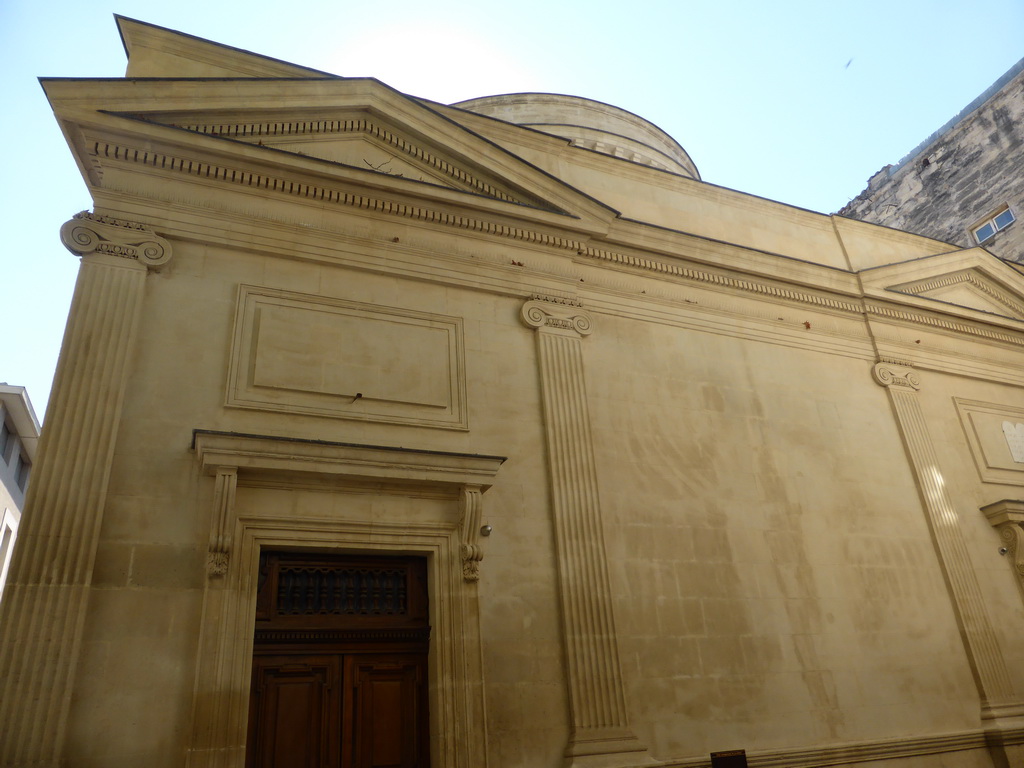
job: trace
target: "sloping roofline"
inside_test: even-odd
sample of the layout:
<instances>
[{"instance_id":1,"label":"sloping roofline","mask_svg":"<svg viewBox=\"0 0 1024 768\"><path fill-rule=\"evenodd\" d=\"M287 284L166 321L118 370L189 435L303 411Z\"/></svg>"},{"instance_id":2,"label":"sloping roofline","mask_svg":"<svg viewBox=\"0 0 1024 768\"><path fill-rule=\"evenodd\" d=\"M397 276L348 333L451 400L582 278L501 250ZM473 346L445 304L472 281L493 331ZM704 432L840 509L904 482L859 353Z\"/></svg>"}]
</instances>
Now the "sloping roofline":
<instances>
[{"instance_id":1,"label":"sloping roofline","mask_svg":"<svg viewBox=\"0 0 1024 768\"><path fill-rule=\"evenodd\" d=\"M25 448L30 461L34 461L41 427L30 400L25 387L0 383L0 401L12 422Z\"/></svg>"},{"instance_id":2,"label":"sloping roofline","mask_svg":"<svg viewBox=\"0 0 1024 768\"><path fill-rule=\"evenodd\" d=\"M296 74L304 72L317 77L339 78L339 75L308 67L218 42L165 27L118 14L113 14L126 56L130 60L131 54L129 38L131 34L126 34L126 25L136 25L149 28L176 37L189 39L205 45L214 47L226 52L235 53L261 60L296 70Z\"/></svg>"}]
</instances>

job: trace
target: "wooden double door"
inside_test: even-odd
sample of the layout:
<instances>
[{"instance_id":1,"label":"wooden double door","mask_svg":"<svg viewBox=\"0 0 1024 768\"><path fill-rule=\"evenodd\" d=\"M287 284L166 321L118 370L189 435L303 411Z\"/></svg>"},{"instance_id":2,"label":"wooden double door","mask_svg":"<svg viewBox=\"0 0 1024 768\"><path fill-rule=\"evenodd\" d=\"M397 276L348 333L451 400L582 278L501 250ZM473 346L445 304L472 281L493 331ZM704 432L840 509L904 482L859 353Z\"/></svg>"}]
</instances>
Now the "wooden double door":
<instances>
[{"instance_id":1,"label":"wooden double door","mask_svg":"<svg viewBox=\"0 0 1024 768\"><path fill-rule=\"evenodd\" d=\"M327 557L313 554L267 553L261 558L246 761L247 768L428 768L427 655L429 636L424 561L416 558Z\"/></svg>"}]
</instances>

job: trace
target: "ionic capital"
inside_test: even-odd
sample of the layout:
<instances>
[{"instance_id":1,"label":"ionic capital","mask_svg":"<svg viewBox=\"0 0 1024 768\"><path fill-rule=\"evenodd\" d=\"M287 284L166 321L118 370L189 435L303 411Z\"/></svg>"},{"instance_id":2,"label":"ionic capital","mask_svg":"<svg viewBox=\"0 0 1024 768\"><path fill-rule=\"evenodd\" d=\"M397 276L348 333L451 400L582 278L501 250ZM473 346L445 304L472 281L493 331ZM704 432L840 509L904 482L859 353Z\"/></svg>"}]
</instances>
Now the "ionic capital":
<instances>
[{"instance_id":1,"label":"ionic capital","mask_svg":"<svg viewBox=\"0 0 1024 768\"><path fill-rule=\"evenodd\" d=\"M138 262L152 269L159 269L171 259L172 251L170 243L144 225L82 211L62 226L60 232L61 241L72 253L83 257L93 253L110 255Z\"/></svg>"},{"instance_id":2,"label":"ionic capital","mask_svg":"<svg viewBox=\"0 0 1024 768\"><path fill-rule=\"evenodd\" d=\"M909 362L883 359L874 366L872 373L874 379L879 385L889 388L913 392L920 389L920 377Z\"/></svg>"},{"instance_id":3,"label":"ionic capital","mask_svg":"<svg viewBox=\"0 0 1024 768\"><path fill-rule=\"evenodd\" d=\"M521 315L522 322L529 327L539 330L569 331L582 336L589 335L593 329L589 313L584 312L578 303L571 300L535 296L523 304Z\"/></svg>"}]
</instances>

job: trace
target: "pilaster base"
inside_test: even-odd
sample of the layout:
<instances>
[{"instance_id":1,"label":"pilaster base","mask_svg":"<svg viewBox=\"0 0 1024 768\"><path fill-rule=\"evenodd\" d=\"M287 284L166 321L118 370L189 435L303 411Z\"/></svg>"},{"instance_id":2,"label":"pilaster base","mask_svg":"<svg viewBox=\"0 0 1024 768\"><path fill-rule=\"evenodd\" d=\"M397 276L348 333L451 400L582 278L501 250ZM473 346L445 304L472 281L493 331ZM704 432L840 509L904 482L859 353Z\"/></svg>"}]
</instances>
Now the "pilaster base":
<instances>
[{"instance_id":1,"label":"pilaster base","mask_svg":"<svg viewBox=\"0 0 1024 768\"><path fill-rule=\"evenodd\" d=\"M628 728L601 728L599 729L581 729L576 731L571 738L565 752L565 768L630 768L661 764L649 754L647 746L636 737Z\"/></svg>"},{"instance_id":2,"label":"pilaster base","mask_svg":"<svg viewBox=\"0 0 1024 768\"><path fill-rule=\"evenodd\" d=\"M986 739L988 750L995 768L1013 768L1024 765L1024 744L1018 742L1008 743L1006 736L1001 732L986 732Z\"/></svg>"},{"instance_id":3,"label":"pilaster base","mask_svg":"<svg viewBox=\"0 0 1024 768\"><path fill-rule=\"evenodd\" d=\"M1024 765L1024 703L1016 701L984 705L982 712L983 722L988 749L995 768L1013 768Z\"/></svg>"},{"instance_id":4,"label":"pilaster base","mask_svg":"<svg viewBox=\"0 0 1024 768\"><path fill-rule=\"evenodd\" d=\"M237 768L245 764L245 747L240 745L235 747L211 748L203 748L188 750L186 764L187 768Z\"/></svg>"}]
</instances>

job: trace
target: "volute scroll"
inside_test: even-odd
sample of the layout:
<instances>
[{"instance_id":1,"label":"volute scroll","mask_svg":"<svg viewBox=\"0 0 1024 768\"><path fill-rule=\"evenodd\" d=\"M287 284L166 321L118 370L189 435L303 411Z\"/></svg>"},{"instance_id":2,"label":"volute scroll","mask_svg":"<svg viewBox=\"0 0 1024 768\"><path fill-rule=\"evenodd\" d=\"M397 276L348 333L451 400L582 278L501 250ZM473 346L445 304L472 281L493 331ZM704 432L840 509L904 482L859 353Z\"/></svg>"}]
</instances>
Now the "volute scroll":
<instances>
[{"instance_id":1,"label":"volute scroll","mask_svg":"<svg viewBox=\"0 0 1024 768\"><path fill-rule=\"evenodd\" d=\"M75 255L84 257L94 253L105 254L136 261L155 271L170 261L172 254L171 243L144 225L84 211L77 214L60 228L61 242Z\"/></svg>"},{"instance_id":2,"label":"volute scroll","mask_svg":"<svg viewBox=\"0 0 1024 768\"><path fill-rule=\"evenodd\" d=\"M914 369L912 363L904 361L892 360L884 358L874 366L872 373L874 380L881 386L912 391L918 391L921 385L920 376Z\"/></svg>"},{"instance_id":3,"label":"volute scroll","mask_svg":"<svg viewBox=\"0 0 1024 768\"><path fill-rule=\"evenodd\" d=\"M559 300L546 297L535 297L524 303L521 312L521 319L526 326L538 330L542 329L574 332L580 336L588 336L592 331L592 321L590 315L584 311L577 301L565 300Z\"/></svg>"}]
</instances>

